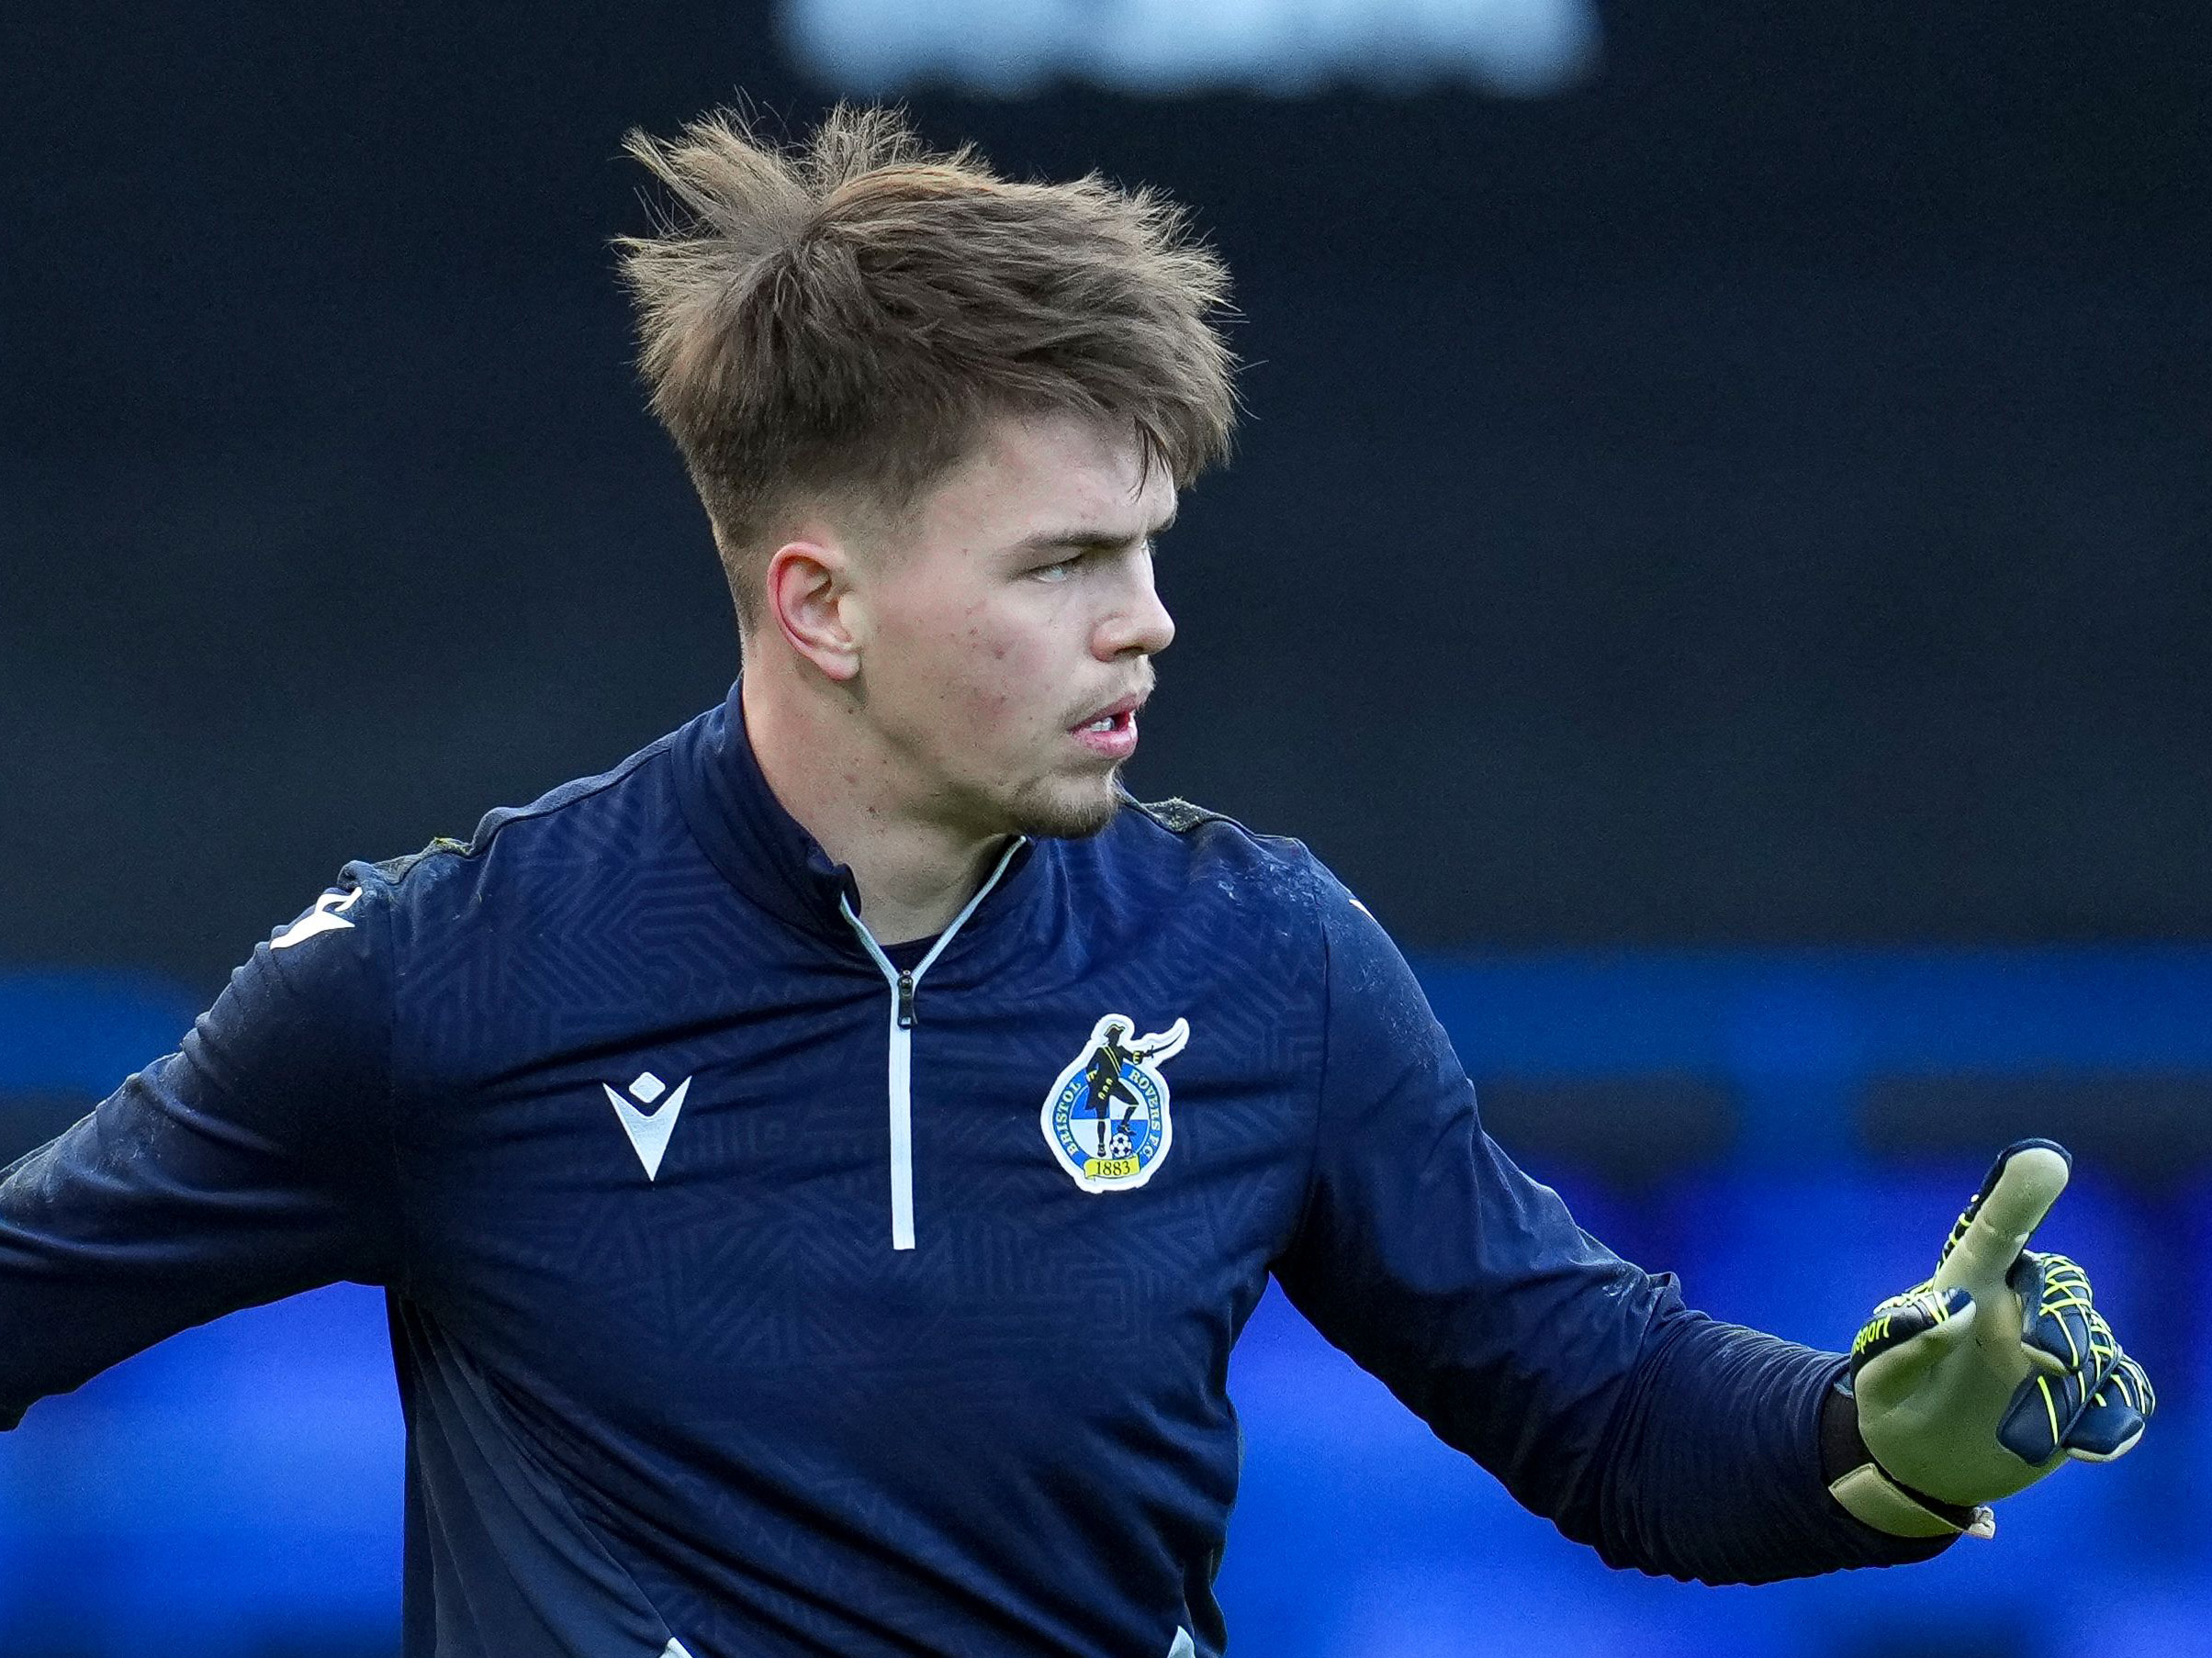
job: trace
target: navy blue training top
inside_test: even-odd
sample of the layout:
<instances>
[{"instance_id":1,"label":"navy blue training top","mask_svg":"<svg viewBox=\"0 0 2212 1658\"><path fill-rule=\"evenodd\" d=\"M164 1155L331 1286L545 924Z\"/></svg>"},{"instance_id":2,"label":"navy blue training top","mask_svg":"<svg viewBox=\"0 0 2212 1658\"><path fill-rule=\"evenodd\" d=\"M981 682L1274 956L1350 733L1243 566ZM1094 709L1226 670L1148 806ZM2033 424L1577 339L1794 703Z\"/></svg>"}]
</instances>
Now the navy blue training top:
<instances>
[{"instance_id":1,"label":"navy blue training top","mask_svg":"<svg viewBox=\"0 0 2212 1658\"><path fill-rule=\"evenodd\" d=\"M1377 924L1303 847L1181 804L1127 808L1095 838L1013 844L968 912L925 950L881 951L860 924L854 888L765 787L732 698L614 768L395 863L349 865L337 886L255 951L182 1044L0 1180L0 1422L188 1325L342 1278L385 1286L407 1432L406 1658L1151 1658L1220 1652L1227 1639L1212 1593L1239 1471L1227 1358L1271 1271L1317 1328L1527 1505L1615 1563L1724 1582L1923 1557L1843 1514L1822 1484L1816 1423L1841 1360L1687 1311L1673 1282L1615 1258L1483 1133L1470 1084L1403 959Z\"/></svg>"}]
</instances>

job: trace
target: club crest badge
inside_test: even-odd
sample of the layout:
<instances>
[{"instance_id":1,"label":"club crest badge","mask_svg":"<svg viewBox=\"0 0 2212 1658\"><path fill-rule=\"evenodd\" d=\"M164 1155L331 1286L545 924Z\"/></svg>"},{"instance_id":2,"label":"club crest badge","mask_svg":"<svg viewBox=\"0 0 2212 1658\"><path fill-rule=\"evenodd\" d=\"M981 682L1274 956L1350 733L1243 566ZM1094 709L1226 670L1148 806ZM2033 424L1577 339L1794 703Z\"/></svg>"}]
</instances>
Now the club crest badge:
<instances>
[{"instance_id":1,"label":"club crest badge","mask_svg":"<svg viewBox=\"0 0 2212 1658\"><path fill-rule=\"evenodd\" d=\"M1169 1151L1173 1136L1169 1085L1158 1068L1183 1049L1189 1037L1188 1021L1179 1018L1166 1031L1138 1037L1132 1018L1110 1014L1097 1020L1082 1052L1060 1075L1045 1100L1040 1119L1046 1142L1066 1172L1086 1192L1102 1193L1144 1186Z\"/></svg>"}]
</instances>

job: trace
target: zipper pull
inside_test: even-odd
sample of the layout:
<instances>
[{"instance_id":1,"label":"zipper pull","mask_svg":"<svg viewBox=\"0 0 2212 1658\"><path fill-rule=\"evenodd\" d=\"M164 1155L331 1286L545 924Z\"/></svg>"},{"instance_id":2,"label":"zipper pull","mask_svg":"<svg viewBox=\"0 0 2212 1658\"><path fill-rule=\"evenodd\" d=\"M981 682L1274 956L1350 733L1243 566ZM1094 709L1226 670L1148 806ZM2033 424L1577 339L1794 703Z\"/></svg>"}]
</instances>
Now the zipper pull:
<instances>
[{"instance_id":1,"label":"zipper pull","mask_svg":"<svg viewBox=\"0 0 2212 1658\"><path fill-rule=\"evenodd\" d=\"M911 1029L915 1023L914 1006L915 985L912 972L901 972L896 982L896 1021L900 1029Z\"/></svg>"}]
</instances>

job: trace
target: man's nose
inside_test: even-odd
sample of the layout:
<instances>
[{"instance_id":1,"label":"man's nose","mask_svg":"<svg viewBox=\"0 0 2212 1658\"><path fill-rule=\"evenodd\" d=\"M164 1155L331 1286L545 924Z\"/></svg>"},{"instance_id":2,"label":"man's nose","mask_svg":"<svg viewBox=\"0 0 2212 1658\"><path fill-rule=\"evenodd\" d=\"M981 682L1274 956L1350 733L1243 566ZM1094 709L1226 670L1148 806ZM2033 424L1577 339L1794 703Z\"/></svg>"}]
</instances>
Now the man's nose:
<instances>
[{"instance_id":1,"label":"man's nose","mask_svg":"<svg viewBox=\"0 0 2212 1658\"><path fill-rule=\"evenodd\" d=\"M1135 580L1127 601L1100 625L1095 642L1096 654L1106 660L1127 655L1151 655L1164 650L1173 640L1175 625L1148 572Z\"/></svg>"}]
</instances>

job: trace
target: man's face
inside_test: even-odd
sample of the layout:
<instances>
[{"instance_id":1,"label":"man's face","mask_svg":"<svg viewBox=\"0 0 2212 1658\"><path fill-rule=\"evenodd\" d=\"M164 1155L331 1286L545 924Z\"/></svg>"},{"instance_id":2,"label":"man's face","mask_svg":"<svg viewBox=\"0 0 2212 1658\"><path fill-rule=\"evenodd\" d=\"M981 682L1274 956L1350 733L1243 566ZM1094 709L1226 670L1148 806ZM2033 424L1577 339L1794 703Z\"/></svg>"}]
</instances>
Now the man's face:
<instances>
[{"instance_id":1,"label":"man's face","mask_svg":"<svg viewBox=\"0 0 2212 1658\"><path fill-rule=\"evenodd\" d=\"M995 421L975 451L919 502L895 543L857 567L860 707L891 754L891 793L907 811L968 833L1077 836L1097 833L1115 813L1117 774L1136 745L1136 710L1153 684L1150 657L1171 643L1174 628L1153 587L1151 537L1173 517L1175 486L1156 468L1144 477L1136 436L1074 417L1033 417Z\"/></svg>"}]
</instances>

